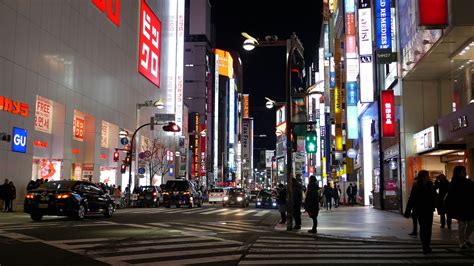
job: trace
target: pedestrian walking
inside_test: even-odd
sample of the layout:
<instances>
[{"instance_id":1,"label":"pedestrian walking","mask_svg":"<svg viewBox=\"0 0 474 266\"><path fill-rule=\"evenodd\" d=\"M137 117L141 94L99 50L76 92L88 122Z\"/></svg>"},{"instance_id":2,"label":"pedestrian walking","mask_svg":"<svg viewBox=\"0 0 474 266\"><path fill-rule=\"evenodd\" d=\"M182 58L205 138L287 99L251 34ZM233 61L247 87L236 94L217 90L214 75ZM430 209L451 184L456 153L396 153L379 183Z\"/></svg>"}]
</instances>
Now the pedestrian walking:
<instances>
[{"instance_id":1,"label":"pedestrian walking","mask_svg":"<svg viewBox=\"0 0 474 266\"><path fill-rule=\"evenodd\" d=\"M301 229L301 215L302 195L302 184L297 180L302 178L301 177L300 173L296 176L300 178L293 178L292 181L292 214L294 218L295 222L294 230L295 229L297 230Z\"/></svg>"},{"instance_id":2,"label":"pedestrian walking","mask_svg":"<svg viewBox=\"0 0 474 266\"><path fill-rule=\"evenodd\" d=\"M446 207L444 203L444 200L448 191L449 186L449 182L444 174L440 174L437 178L435 182L435 187L438 191L437 210L439 217L440 215L440 220L441 224L440 228L445 228L446 224L449 230L451 229L452 219L446 212Z\"/></svg>"},{"instance_id":3,"label":"pedestrian walking","mask_svg":"<svg viewBox=\"0 0 474 266\"><path fill-rule=\"evenodd\" d=\"M335 185L333 189L334 206L336 208L338 208L339 204L340 196L341 195L339 185Z\"/></svg>"},{"instance_id":4,"label":"pedestrian walking","mask_svg":"<svg viewBox=\"0 0 474 266\"><path fill-rule=\"evenodd\" d=\"M352 206L356 203L357 187L356 185L353 186L351 182L349 185L349 186L346 191L347 196L349 200L349 204Z\"/></svg>"},{"instance_id":5,"label":"pedestrian walking","mask_svg":"<svg viewBox=\"0 0 474 266\"><path fill-rule=\"evenodd\" d=\"M326 201L326 210L330 210L332 209L332 205L333 191L330 185L331 184L326 184L324 188L324 194Z\"/></svg>"},{"instance_id":6,"label":"pedestrian walking","mask_svg":"<svg viewBox=\"0 0 474 266\"><path fill-rule=\"evenodd\" d=\"M463 166L456 166L453 171L453 176L449 185L445 201L447 214L458 221L458 237L460 248L465 249L472 246L470 239L471 234L474 229L474 185L472 181L466 178L466 168Z\"/></svg>"},{"instance_id":7,"label":"pedestrian walking","mask_svg":"<svg viewBox=\"0 0 474 266\"><path fill-rule=\"evenodd\" d=\"M430 179L428 171L422 170L418 173L416 182L411 191L404 216L409 219L412 209L415 211L420 228L420 237L423 249L423 253L426 254L432 252L432 250L430 246L431 242L432 227L433 219L433 213L435 209L436 192L432 183Z\"/></svg>"},{"instance_id":8,"label":"pedestrian walking","mask_svg":"<svg viewBox=\"0 0 474 266\"><path fill-rule=\"evenodd\" d=\"M416 214L413 208L411 212L412 224L412 231L408 235L417 237L416 236L418 235L418 222ZM412 186L412 191L416 183L417 177L415 177L414 180L414 182Z\"/></svg>"},{"instance_id":9,"label":"pedestrian walking","mask_svg":"<svg viewBox=\"0 0 474 266\"><path fill-rule=\"evenodd\" d=\"M305 196L305 200L304 205L306 211L311 219L312 219L313 223L312 229L308 231L309 233L316 234L317 232L317 226L318 222L317 220L319 212L319 199L318 195L319 187L316 180L316 177L312 175L309 179L309 182Z\"/></svg>"},{"instance_id":10,"label":"pedestrian walking","mask_svg":"<svg viewBox=\"0 0 474 266\"><path fill-rule=\"evenodd\" d=\"M16 189L12 181L8 181L10 182L6 185L5 196L6 194L5 201L5 205L4 212L13 212L13 201L16 197Z\"/></svg>"},{"instance_id":11,"label":"pedestrian walking","mask_svg":"<svg viewBox=\"0 0 474 266\"><path fill-rule=\"evenodd\" d=\"M0 207L3 211L5 209L6 193L6 188L8 184L8 179L5 179L4 184L1 184L0 187Z\"/></svg>"},{"instance_id":12,"label":"pedestrian walking","mask_svg":"<svg viewBox=\"0 0 474 266\"><path fill-rule=\"evenodd\" d=\"M287 209L286 204L286 196L287 192L286 188L283 184L279 184L277 188L278 188L277 200L278 210L280 212L281 218L279 224L285 224L287 219L286 214Z\"/></svg>"}]
</instances>

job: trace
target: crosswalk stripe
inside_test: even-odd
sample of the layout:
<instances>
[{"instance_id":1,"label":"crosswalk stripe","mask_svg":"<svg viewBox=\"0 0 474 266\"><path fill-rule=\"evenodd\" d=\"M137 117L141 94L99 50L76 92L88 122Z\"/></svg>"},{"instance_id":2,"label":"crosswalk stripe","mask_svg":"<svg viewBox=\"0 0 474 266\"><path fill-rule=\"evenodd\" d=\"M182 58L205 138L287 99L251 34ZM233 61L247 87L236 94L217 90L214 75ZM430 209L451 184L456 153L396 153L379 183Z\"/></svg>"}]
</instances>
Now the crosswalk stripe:
<instances>
[{"instance_id":1,"label":"crosswalk stripe","mask_svg":"<svg viewBox=\"0 0 474 266\"><path fill-rule=\"evenodd\" d=\"M171 225L164 223L147 223L147 224L160 227L171 227Z\"/></svg>"},{"instance_id":2,"label":"crosswalk stripe","mask_svg":"<svg viewBox=\"0 0 474 266\"><path fill-rule=\"evenodd\" d=\"M218 262L235 261L240 259L241 255L237 255L228 255L212 257L195 258L170 261L160 261L159 264L161 266L166 266L183 265L194 264L213 263ZM142 264L137 264L144 266L149 265L153 266L158 264L156 263L144 263Z\"/></svg>"},{"instance_id":3,"label":"crosswalk stripe","mask_svg":"<svg viewBox=\"0 0 474 266\"><path fill-rule=\"evenodd\" d=\"M123 237L113 237L111 238L95 238L83 239L59 240L45 241L48 243L55 244L60 243L67 244L86 243L91 243L105 241L114 241L124 239Z\"/></svg>"},{"instance_id":4,"label":"crosswalk stripe","mask_svg":"<svg viewBox=\"0 0 474 266\"><path fill-rule=\"evenodd\" d=\"M368 259L358 260L352 258L348 260L340 259L326 259L292 260L248 260L240 261L239 265L273 265L285 265L296 264L300 265L305 264L309 264L313 265L318 264L329 264L333 265L338 264L394 264L426 264L427 262L426 258L420 259L405 259L395 260L391 259L379 260L366 260ZM443 259L437 259L435 263L468 263L472 264L472 260L466 259L455 259L451 260Z\"/></svg>"},{"instance_id":5,"label":"crosswalk stripe","mask_svg":"<svg viewBox=\"0 0 474 266\"><path fill-rule=\"evenodd\" d=\"M219 215L226 215L239 212L242 210L228 210L230 211L226 211L218 214Z\"/></svg>"},{"instance_id":6,"label":"crosswalk stripe","mask_svg":"<svg viewBox=\"0 0 474 266\"><path fill-rule=\"evenodd\" d=\"M214 241L210 242L201 242L198 244L194 243L174 244L167 245L163 246L144 246L134 247L136 246L130 247L126 247L107 249L88 251L88 254L95 255L102 255L114 253L125 252L149 251L155 251L172 249L181 248L190 248L201 247L220 246L224 246L235 245L235 243L227 241ZM133 259L134 256L141 256L139 255L134 255L130 254L132 255L127 255L121 256L123 261L123 258L130 258L127 260ZM202 239L205 241L209 241L210 240Z\"/></svg>"},{"instance_id":7,"label":"crosswalk stripe","mask_svg":"<svg viewBox=\"0 0 474 266\"><path fill-rule=\"evenodd\" d=\"M239 216L243 216L253 212L259 212L256 210L247 210L245 211L244 211L235 215Z\"/></svg>"},{"instance_id":8,"label":"crosswalk stripe","mask_svg":"<svg viewBox=\"0 0 474 266\"><path fill-rule=\"evenodd\" d=\"M330 241L332 242L318 240L310 239L299 239L297 240L289 239L284 241L285 244L296 244L300 243L305 244L311 243L309 244L317 244L324 245L330 243L334 245L344 245L348 243L346 242L340 242ZM255 242L257 243L261 243L276 244L282 243L282 241L280 240L271 240L259 239ZM361 242L351 242L351 244L356 245L364 244Z\"/></svg>"},{"instance_id":9,"label":"crosswalk stripe","mask_svg":"<svg viewBox=\"0 0 474 266\"><path fill-rule=\"evenodd\" d=\"M242 247L230 247L226 248L214 248L208 249L188 250L184 250L167 252L144 254L130 255L110 257L105 257L95 258L95 259L112 264L113 265L118 261L125 261L130 262L134 260L145 259L162 258L180 256L180 257L194 255L198 255L211 254L213 255L226 252L231 252L240 251ZM159 262L154 262L153 265L164 265L161 263L169 263L174 262L174 265L182 264L175 261L161 261ZM146 265L149 263L137 264L133 263L130 264L137 265ZM199 260L199 258L195 258L194 260ZM240 259L241 255L238 255Z\"/></svg>"},{"instance_id":10,"label":"crosswalk stripe","mask_svg":"<svg viewBox=\"0 0 474 266\"><path fill-rule=\"evenodd\" d=\"M209 223L204 223L211 226L218 226L227 228L231 229L238 228L238 230L243 230L249 232L258 232L260 233L265 230L266 230L270 229L266 227L264 228L257 229L249 228L249 226L255 227L255 225L249 224L243 226L246 226L246 228L243 228L241 224L234 224L229 222L229 223L222 224L222 222L207 222Z\"/></svg>"},{"instance_id":11,"label":"crosswalk stripe","mask_svg":"<svg viewBox=\"0 0 474 266\"><path fill-rule=\"evenodd\" d=\"M328 258L341 257L339 256L343 255L344 259L351 259L372 258L384 258L388 257L393 258L406 258L408 254L398 254L400 253L392 254L381 254L359 253L348 253L344 251L337 254L326 254L322 253L305 254L304 257L305 259ZM289 258L302 258L301 254L293 254L284 253L280 254L250 254L245 257L251 259L255 259L262 258L260 259L275 258L282 258L280 259ZM435 255L438 257L457 257L457 254L445 253L440 253ZM410 254L410 258L417 257L425 257L427 256L419 251L418 253Z\"/></svg>"},{"instance_id":12,"label":"crosswalk stripe","mask_svg":"<svg viewBox=\"0 0 474 266\"><path fill-rule=\"evenodd\" d=\"M225 228L218 227L214 225L210 226L202 224L189 224L185 227L186 229L191 228L205 229L208 231L219 231L231 233L241 233L245 231L237 230L233 229ZM179 225L179 223L173 223L171 224L175 224Z\"/></svg>"},{"instance_id":13,"label":"crosswalk stripe","mask_svg":"<svg viewBox=\"0 0 474 266\"><path fill-rule=\"evenodd\" d=\"M333 254L337 254L339 255L349 253L363 253L361 252L370 253L401 253L405 254L414 253L419 253L422 251L421 247L416 248L410 247L412 248L406 248L400 249L400 248L392 250L388 249L384 249L378 250L373 248L369 250L351 249L346 249L342 250L336 249L332 249L318 248L317 251L321 253ZM265 254L274 253L281 254L289 251L289 249L285 248L284 249L280 248L273 248L268 246L265 248L252 248L249 252L249 254L258 253L267 253ZM308 254L314 254L315 251L312 249L293 249L302 256ZM446 249L439 249L433 248L433 253L438 253L447 252Z\"/></svg>"},{"instance_id":14,"label":"crosswalk stripe","mask_svg":"<svg viewBox=\"0 0 474 266\"><path fill-rule=\"evenodd\" d=\"M181 238L165 239L158 239L138 240L134 240L126 242L118 242L113 245L114 249L116 247L123 247L129 245L135 245L158 244L175 243L184 242L198 242L203 240L204 239L193 237L179 237ZM86 244L74 245L70 245L72 251L73 250L81 250L85 248L87 249L92 248L98 248L100 249L101 247L110 248L110 242L99 242L101 243L93 244L88 243ZM97 251L100 252L100 250Z\"/></svg>"},{"instance_id":15,"label":"crosswalk stripe","mask_svg":"<svg viewBox=\"0 0 474 266\"><path fill-rule=\"evenodd\" d=\"M264 215L270 212L270 210L264 210L262 211L261 211L253 215L254 216L258 216L259 217Z\"/></svg>"},{"instance_id":16,"label":"crosswalk stripe","mask_svg":"<svg viewBox=\"0 0 474 266\"><path fill-rule=\"evenodd\" d=\"M348 243L344 245L320 244L303 243L299 244L283 244L285 243L278 244L274 243L273 246L279 248L305 248L303 247L310 248L315 248L338 249L344 250L349 249L374 249L372 248L381 249L398 249L403 248L408 246L406 245L386 245L382 244L376 245L378 244L356 245L352 245ZM264 243L256 243L252 246L257 247L268 247L268 244ZM450 245L437 245L436 248L451 248L456 246Z\"/></svg>"},{"instance_id":17,"label":"crosswalk stripe","mask_svg":"<svg viewBox=\"0 0 474 266\"><path fill-rule=\"evenodd\" d=\"M203 212L198 214L200 214L204 215L209 214L221 212L227 211L230 209L225 208L223 209L215 209L211 211L209 211Z\"/></svg>"}]
</instances>

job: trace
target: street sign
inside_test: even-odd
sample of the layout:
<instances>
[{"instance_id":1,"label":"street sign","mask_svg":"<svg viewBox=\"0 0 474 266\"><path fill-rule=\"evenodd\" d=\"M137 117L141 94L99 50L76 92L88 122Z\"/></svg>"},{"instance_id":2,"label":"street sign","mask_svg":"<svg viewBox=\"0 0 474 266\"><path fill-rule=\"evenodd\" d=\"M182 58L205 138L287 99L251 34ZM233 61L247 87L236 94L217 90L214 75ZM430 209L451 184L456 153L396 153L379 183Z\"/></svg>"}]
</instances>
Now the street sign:
<instances>
[{"instance_id":1,"label":"street sign","mask_svg":"<svg viewBox=\"0 0 474 266\"><path fill-rule=\"evenodd\" d=\"M175 114L167 114L155 113L155 117L154 118L155 122L168 121L174 121L175 119Z\"/></svg>"},{"instance_id":2,"label":"street sign","mask_svg":"<svg viewBox=\"0 0 474 266\"><path fill-rule=\"evenodd\" d=\"M143 175L145 172L145 168L142 167L138 169L138 173L141 175Z\"/></svg>"},{"instance_id":3,"label":"street sign","mask_svg":"<svg viewBox=\"0 0 474 266\"><path fill-rule=\"evenodd\" d=\"M151 151L147 150L144 152L145 159L146 158L150 158L152 155Z\"/></svg>"},{"instance_id":4,"label":"street sign","mask_svg":"<svg viewBox=\"0 0 474 266\"><path fill-rule=\"evenodd\" d=\"M122 145L127 145L128 143L128 139L126 138L121 138L121 140L120 140Z\"/></svg>"},{"instance_id":5,"label":"street sign","mask_svg":"<svg viewBox=\"0 0 474 266\"><path fill-rule=\"evenodd\" d=\"M146 156L144 152L140 152L139 155L139 159L143 160Z\"/></svg>"}]
</instances>

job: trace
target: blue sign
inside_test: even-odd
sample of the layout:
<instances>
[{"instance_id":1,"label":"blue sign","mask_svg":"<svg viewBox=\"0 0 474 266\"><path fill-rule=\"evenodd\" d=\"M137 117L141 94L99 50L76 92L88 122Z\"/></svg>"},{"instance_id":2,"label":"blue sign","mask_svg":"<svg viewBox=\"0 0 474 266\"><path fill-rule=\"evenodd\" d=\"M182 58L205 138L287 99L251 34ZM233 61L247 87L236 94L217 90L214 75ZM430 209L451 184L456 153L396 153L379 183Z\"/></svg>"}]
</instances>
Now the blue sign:
<instances>
[{"instance_id":1,"label":"blue sign","mask_svg":"<svg viewBox=\"0 0 474 266\"><path fill-rule=\"evenodd\" d=\"M122 145L127 145L128 143L128 139L126 138L121 138L120 142L121 142Z\"/></svg>"},{"instance_id":2,"label":"blue sign","mask_svg":"<svg viewBox=\"0 0 474 266\"><path fill-rule=\"evenodd\" d=\"M346 0L344 1L345 3L345 13L354 13L355 11L355 5L354 0Z\"/></svg>"},{"instance_id":3,"label":"blue sign","mask_svg":"<svg viewBox=\"0 0 474 266\"><path fill-rule=\"evenodd\" d=\"M390 0L375 0L376 8L376 21L377 43L377 49L390 49L391 53L392 45L391 20Z\"/></svg>"},{"instance_id":4,"label":"blue sign","mask_svg":"<svg viewBox=\"0 0 474 266\"><path fill-rule=\"evenodd\" d=\"M350 106L357 106L358 98L357 86L357 82L347 82L347 105Z\"/></svg>"},{"instance_id":5,"label":"blue sign","mask_svg":"<svg viewBox=\"0 0 474 266\"><path fill-rule=\"evenodd\" d=\"M335 86L335 72L330 72L330 88L334 88Z\"/></svg>"},{"instance_id":6,"label":"blue sign","mask_svg":"<svg viewBox=\"0 0 474 266\"><path fill-rule=\"evenodd\" d=\"M13 132L12 151L16 152L25 153L26 153L27 147L27 130L25 129L15 127L13 128Z\"/></svg>"},{"instance_id":7,"label":"blue sign","mask_svg":"<svg viewBox=\"0 0 474 266\"><path fill-rule=\"evenodd\" d=\"M141 167L142 168L138 168L138 173L141 175L145 174L145 168Z\"/></svg>"},{"instance_id":8,"label":"blue sign","mask_svg":"<svg viewBox=\"0 0 474 266\"><path fill-rule=\"evenodd\" d=\"M326 22L323 26L324 34L324 47L325 55L324 55L327 60L331 55L329 51L330 46L329 41L329 26Z\"/></svg>"}]
</instances>

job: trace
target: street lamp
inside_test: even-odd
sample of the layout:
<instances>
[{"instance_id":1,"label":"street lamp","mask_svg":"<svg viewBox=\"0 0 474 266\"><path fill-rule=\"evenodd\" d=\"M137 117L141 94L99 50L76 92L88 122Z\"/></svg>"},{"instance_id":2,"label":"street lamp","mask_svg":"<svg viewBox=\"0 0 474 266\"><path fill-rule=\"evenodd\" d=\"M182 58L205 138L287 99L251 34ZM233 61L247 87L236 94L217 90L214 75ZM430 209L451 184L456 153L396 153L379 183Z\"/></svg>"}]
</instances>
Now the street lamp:
<instances>
[{"instance_id":1,"label":"street lamp","mask_svg":"<svg viewBox=\"0 0 474 266\"><path fill-rule=\"evenodd\" d=\"M275 36L267 36L264 41L259 41L255 38L244 32L241 33L246 39L244 42L244 49L248 50L253 44L257 47L286 47L286 104L287 108L285 108L286 114L285 114L287 125L287 132L286 136L287 148L287 163L286 167L287 173L287 202L289 202L287 210L287 229L288 231L292 230L292 153L292 143L291 139L292 125L292 117L291 106L292 102L291 69L295 53L295 52L299 54L302 59L304 50L302 45L295 33L293 33L288 40L281 41Z\"/></svg>"},{"instance_id":2,"label":"street lamp","mask_svg":"<svg viewBox=\"0 0 474 266\"><path fill-rule=\"evenodd\" d=\"M266 104L266 108L269 109L270 109L274 108L275 104L277 106L282 106L286 104L283 102L277 102L267 97L264 98L267 100Z\"/></svg>"}]
</instances>

